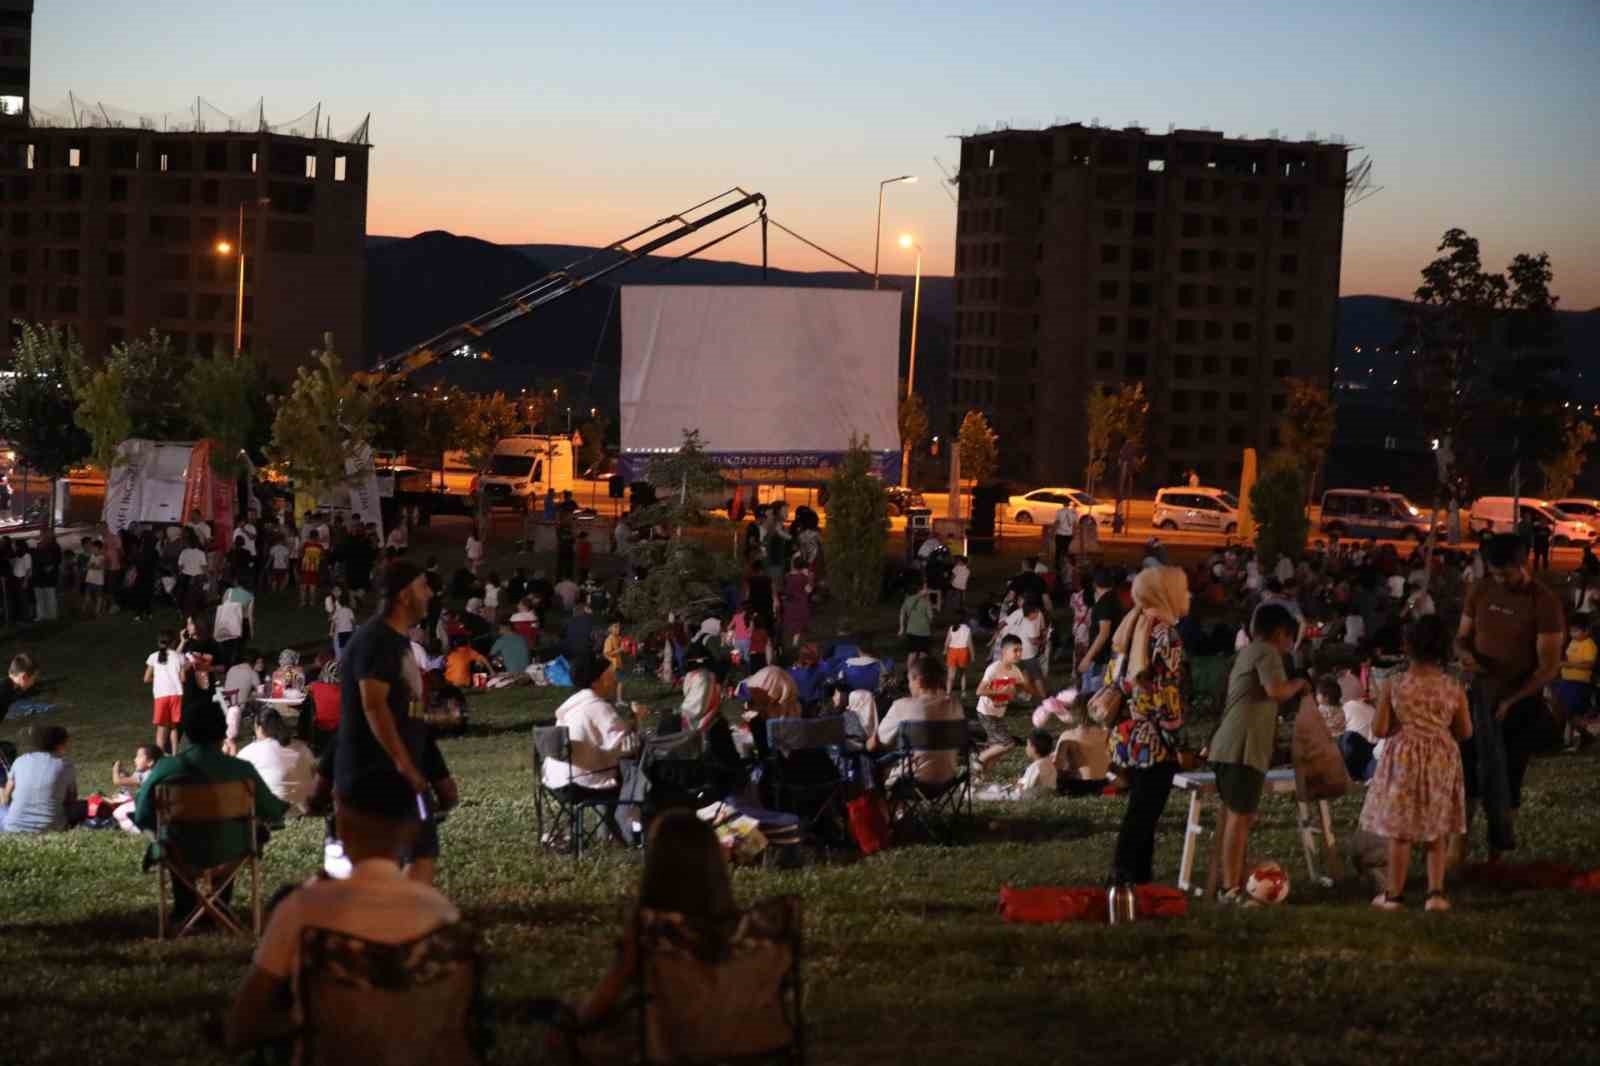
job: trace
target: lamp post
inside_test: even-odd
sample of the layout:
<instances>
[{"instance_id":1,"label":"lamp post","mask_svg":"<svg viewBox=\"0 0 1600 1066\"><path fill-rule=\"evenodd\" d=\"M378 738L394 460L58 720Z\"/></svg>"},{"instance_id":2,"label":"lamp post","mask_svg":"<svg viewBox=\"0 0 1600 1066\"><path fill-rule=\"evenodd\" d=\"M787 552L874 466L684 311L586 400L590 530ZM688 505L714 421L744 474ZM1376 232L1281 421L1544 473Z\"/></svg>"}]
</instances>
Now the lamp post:
<instances>
[{"instance_id":1,"label":"lamp post","mask_svg":"<svg viewBox=\"0 0 1600 1066\"><path fill-rule=\"evenodd\" d=\"M241 201L239 205L239 218L237 244L231 244L226 241L218 241L214 248L217 254L224 256L236 252L238 261L234 342L234 355L237 359L242 353L244 298L246 252L244 231L245 209L252 201ZM270 198L262 197L253 202L258 208L270 205Z\"/></svg>"},{"instance_id":2,"label":"lamp post","mask_svg":"<svg viewBox=\"0 0 1600 1066\"><path fill-rule=\"evenodd\" d=\"M873 285L874 290L879 289L879 254L881 242L881 220L885 186L897 183L915 183L917 179L915 175L903 175L881 181L879 187L875 234Z\"/></svg>"},{"instance_id":3,"label":"lamp post","mask_svg":"<svg viewBox=\"0 0 1600 1066\"><path fill-rule=\"evenodd\" d=\"M909 355L908 376L906 398L909 401L914 391L914 387L920 305L920 281L923 249L908 233L900 237L899 244L904 249L915 249L916 254L913 307ZM911 448L909 441L903 441L902 475L901 482L903 487L909 487L909 471Z\"/></svg>"}]
</instances>

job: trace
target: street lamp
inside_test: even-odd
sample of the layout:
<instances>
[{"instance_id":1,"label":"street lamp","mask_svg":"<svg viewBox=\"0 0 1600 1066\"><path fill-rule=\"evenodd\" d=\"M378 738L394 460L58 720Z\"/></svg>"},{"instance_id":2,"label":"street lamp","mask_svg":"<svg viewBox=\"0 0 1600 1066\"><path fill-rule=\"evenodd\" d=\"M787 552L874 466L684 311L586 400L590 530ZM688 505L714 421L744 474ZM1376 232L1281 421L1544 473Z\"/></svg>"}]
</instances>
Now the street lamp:
<instances>
[{"instance_id":1,"label":"street lamp","mask_svg":"<svg viewBox=\"0 0 1600 1066\"><path fill-rule=\"evenodd\" d=\"M239 205L239 221L237 243L231 243L225 240L218 240L214 249L219 256L225 256L237 253L238 263L234 341L234 355L237 359L242 353L245 271L246 257L244 235L245 208L250 205L252 201L241 201ZM256 207L265 207L271 204L270 198L262 197L254 201Z\"/></svg>"},{"instance_id":2,"label":"street lamp","mask_svg":"<svg viewBox=\"0 0 1600 1066\"><path fill-rule=\"evenodd\" d=\"M913 308L911 331L906 399L909 401L914 391L914 381L917 349L918 323L920 308L920 281L923 249L908 233L899 238L899 245L904 249L915 249L916 255ZM903 442L902 485L909 488L910 441Z\"/></svg>"},{"instance_id":3,"label":"street lamp","mask_svg":"<svg viewBox=\"0 0 1600 1066\"><path fill-rule=\"evenodd\" d=\"M918 180L915 175L904 175L880 181L879 188L875 235L873 286L874 290L879 289L879 254L881 242L881 220L885 185L899 183L914 183Z\"/></svg>"}]
</instances>

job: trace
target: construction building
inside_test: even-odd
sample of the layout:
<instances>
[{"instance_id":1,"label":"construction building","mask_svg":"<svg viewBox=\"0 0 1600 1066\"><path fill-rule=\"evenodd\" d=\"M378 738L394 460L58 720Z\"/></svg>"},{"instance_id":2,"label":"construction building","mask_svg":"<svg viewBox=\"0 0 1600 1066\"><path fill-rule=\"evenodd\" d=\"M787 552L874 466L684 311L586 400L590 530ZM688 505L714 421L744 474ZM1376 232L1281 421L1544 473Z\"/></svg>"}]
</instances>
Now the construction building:
<instances>
[{"instance_id":1,"label":"construction building","mask_svg":"<svg viewBox=\"0 0 1600 1066\"><path fill-rule=\"evenodd\" d=\"M59 323L75 331L92 359L120 341L157 329L188 352L232 351L238 308L240 245L245 255L242 343L279 381L287 381L329 331L350 366L364 359L365 248L369 146L366 121L337 139L319 108L282 125L269 124L260 108L245 118L230 116L197 99L191 110L165 116L140 115L71 97L65 109L44 110L29 97L31 3L0 0L0 166L0 296L6 318Z\"/></svg>"},{"instance_id":2,"label":"construction building","mask_svg":"<svg viewBox=\"0 0 1600 1066\"><path fill-rule=\"evenodd\" d=\"M955 423L971 408L984 411L999 436L1000 476L1022 484L1082 485L1087 465L1086 399L1090 392L1142 381L1150 400L1145 459L1136 481L1146 488L1175 483L1191 466L1208 485L1237 485L1243 448L1273 449L1289 378L1330 382L1350 148L1341 143L1226 138L1208 130L1176 130L1163 134L1074 123L1043 130L1003 130L962 137L956 257L956 346L951 397Z\"/></svg>"}]
</instances>

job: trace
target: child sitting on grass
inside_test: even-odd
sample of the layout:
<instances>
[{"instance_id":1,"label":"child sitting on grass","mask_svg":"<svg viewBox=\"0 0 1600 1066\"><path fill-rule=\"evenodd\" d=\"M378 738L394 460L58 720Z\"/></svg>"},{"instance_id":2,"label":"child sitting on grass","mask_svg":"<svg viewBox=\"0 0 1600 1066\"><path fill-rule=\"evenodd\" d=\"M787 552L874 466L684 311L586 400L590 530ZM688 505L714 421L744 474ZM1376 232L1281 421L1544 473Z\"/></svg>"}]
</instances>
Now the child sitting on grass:
<instances>
[{"instance_id":1,"label":"child sitting on grass","mask_svg":"<svg viewBox=\"0 0 1600 1066\"><path fill-rule=\"evenodd\" d=\"M1073 700L1067 713L1062 719L1066 727L1056 740L1052 761L1057 771L1056 792L1066 795L1100 795L1106 788L1110 761L1109 732L1105 727L1093 721L1085 712L1086 701L1080 696Z\"/></svg>"},{"instance_id":2,"label":"child sitting on grass","mask_svg":"<svg viewBox=\"0 0 1600 1066\"><path fill-rule=\"evenodd\" d=\"M131 822L136 803L135 797L150 771L163 755L162 750L151 743L137 747L133 760L133 773L124 773L121 761L114 761L112 769L112 785L120 790L122 801L113 810L113 816L119 827L125 832L136 835L141 831Z\"/></svg>"},{"instance_id":3,"label":"child sitting on grass","mask_svg":"<svg viewBox=\"0 0 1600 1066\"><path fill-rule=\"evenodd\" d=\"M1026 746L1031 761L1021 778L1012 785L990 785L979 791L975 798L986 801L1014 801L1038 799L1056 795L1058 776L1053 757L1054 741L1050 733L1040 728L1030 733Z\"/></svg>"}]
</instances>

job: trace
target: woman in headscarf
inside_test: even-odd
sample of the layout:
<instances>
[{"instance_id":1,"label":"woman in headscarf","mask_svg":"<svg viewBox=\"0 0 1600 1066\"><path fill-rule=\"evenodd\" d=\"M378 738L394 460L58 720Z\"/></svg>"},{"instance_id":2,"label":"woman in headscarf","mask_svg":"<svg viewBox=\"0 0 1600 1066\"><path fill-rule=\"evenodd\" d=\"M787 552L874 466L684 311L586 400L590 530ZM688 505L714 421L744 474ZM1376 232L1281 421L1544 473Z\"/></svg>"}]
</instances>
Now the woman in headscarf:
<instances>
[{"instance_id":1,"label":"woman in headscarf","mask_svg":"<svg viewBox=\"0 0 1600 1066\"><path fill-rule=\"evenodd\" d=\"M1178 743L1175 733L1184 723L1183 685L1186 662L1177 624L1188 612L1190 600L1187 576L1181 568L1159 565L1141 571L1133 583L1134 609L1125 615L1113 638L1113 653L1123 657L1122 685L1125 698L1125 717L1113 726L1110 736L1111 762L1120 778L1129 784L1127 806L1116 844L1112 875L1117 883L1151 883L1155 833L1178 768Z\"/></svg>"},{"instance_id":2,"label":"woman in headscarf","mask_svg":"<svg viewBox=\"0 0 1600 1066\"><path fill-rule=\"evenodd\" d=\"M701 732L705 739L705 759L716 783L718 795L726 795L737 787L742 777L742 762L728 722L721 710L721 685L716 675L705 662L692 660L683 679L683 698L680 706L681 730Z\"/></svg>"},{"instance_id":3,"label":"woman in headscarf","mask_svg":"<svg viewBox=\"0 0 1600 1066\"><path fill-rule=\"evenodd\" d=\"M749 676L739 688L749 708L745 716L749 724L757 752L764 758L768 753L765 721L770 718L799 717L802 713L796 684L792 676L783 668L776 666L765 666Z\"/></svg>"}]
</instances>

